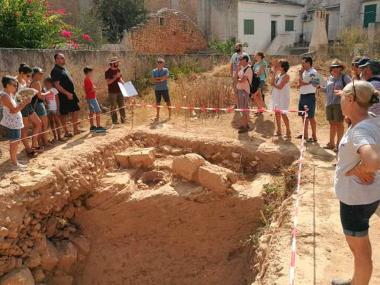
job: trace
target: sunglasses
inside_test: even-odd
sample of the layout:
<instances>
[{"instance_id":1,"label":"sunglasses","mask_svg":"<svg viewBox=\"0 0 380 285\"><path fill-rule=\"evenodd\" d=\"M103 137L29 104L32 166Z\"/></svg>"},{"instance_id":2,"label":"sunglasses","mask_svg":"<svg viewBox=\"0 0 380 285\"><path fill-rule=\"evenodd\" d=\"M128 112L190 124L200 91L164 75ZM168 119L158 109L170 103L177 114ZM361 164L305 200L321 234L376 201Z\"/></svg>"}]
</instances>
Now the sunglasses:
<instances>
[{"instance_id":1,"label":"sunglasses","mask_svg":"<svg viewBox=\"0 0 380 285\"><path fill-rule=\"evenodd\" d=\"M357 94L355 86L355 80L353 77L352 81L353 85L353 91L354 93L353 96L354 94L353 99L356 103L357 95Z\"/></svg>"}]
</instances>

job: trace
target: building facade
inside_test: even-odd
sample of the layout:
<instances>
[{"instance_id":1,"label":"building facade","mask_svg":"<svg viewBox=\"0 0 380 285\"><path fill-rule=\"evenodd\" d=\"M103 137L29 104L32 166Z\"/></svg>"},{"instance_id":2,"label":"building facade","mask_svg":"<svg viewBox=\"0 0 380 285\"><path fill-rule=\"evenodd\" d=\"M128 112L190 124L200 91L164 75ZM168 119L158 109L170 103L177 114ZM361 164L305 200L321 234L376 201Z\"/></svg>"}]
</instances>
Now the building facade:
<instances>
[{"instance_id":1,"label":"building facade","mask_svg":"<svg viewBox=\"0 0 380 285\"><path fill-rule=\"evenodd\" d=\"M305 6L295 3L291 3L287 1L239 1L238 10L238 40L248 45L246 49L248 52L273 50L273 52L280 49L284 49L288 46L291 46L298 41L302 32L302 19L301 15Z\"/></svg>"}]
</instances>

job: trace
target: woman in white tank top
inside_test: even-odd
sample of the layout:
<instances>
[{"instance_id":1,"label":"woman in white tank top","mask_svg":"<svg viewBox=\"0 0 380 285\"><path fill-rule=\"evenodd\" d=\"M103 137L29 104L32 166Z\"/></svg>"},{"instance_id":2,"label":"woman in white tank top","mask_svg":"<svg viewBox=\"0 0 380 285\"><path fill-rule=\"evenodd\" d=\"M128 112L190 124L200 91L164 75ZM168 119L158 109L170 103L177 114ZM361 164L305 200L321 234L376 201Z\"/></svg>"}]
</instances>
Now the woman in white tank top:
<instances>
[{"instance_id":1,"label":"woman in white tank top","mask_svg":"<svg viewBox=\"0 0 380 285\"><path fill-rule=\"evenodd\" d=\"M27 167L17 162L17 149L20 142L21 136L21 130L24 126L22 117L21 110L22 109L31 102L31 98L28 99L18 104L15 99L15 92L16 94L18 84L16 78L8 76L2 77L2 83L5 91L0 94L0 100L3 107L3 116L1 120L0 124L6 129L8 138L10 142L10 156L13 170L17 170Z\"/></svg>"},{"instance_id":2,"label":"woman in white tank top","mask_svg":"<svg viewBox=\"0 0 380 285\"><path fill-rule=\"evenodd\" d=\"M276 123L277 127L277 131L276 135L280 137L282 136L282 132L281 119L283 120L286 128L286 132L285 139L291 139L291 134L288 116L287 115L289 109L290 101L290 78L287 72L289 70L290 66L288 62L284 60L280 60L276 69L279 73L276 77L274 73L272 73L271 84L273 86L272 95L271 105L271 109L275 111Z\"/></svg>"}]
</instances>

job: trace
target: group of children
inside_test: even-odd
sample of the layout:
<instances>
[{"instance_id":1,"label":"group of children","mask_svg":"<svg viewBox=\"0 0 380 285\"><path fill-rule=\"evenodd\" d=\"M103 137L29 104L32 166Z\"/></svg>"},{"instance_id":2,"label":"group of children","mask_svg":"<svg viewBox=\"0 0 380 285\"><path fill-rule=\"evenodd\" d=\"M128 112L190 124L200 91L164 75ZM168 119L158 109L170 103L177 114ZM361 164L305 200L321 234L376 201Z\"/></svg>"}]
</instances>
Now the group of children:
<instances>
[{"instance_id":1,"label":"group of children","mask_svg":"<svg viewBox=\"0 0 380 285\"><path fill-rule=\"evenodd\" d=\"M27 167L17 161L17 149L21 141L24 145L27 156L33 157L44 150L44 148L53 145L58 141L65 141L68 136L62 133L61 114L59 113L60 107L59 92L56 87L56 83L49 77L44 77L44 72L41 68L37 67L32 68L25 64L21 64L19 68L19 74L15 77L5 75L2 79L3 90L0 94L0 102L3 110L0 124L4 130L10 142L10 156L13 170L19 170ZM90 132L103 133L107 130L101 126L100 121L101 108L96 98L96 88L93 82L93 69L85 66L84 71L85 76L84 83L84 89L89 111L90 128ZM22 90L26 91L28 89L34 93L33 97L29 96L21 97L16 95ZM30 139L29 132L30 127L33 131L31 138L32 145L29 144Z\"/></svg>"}]
</instances>

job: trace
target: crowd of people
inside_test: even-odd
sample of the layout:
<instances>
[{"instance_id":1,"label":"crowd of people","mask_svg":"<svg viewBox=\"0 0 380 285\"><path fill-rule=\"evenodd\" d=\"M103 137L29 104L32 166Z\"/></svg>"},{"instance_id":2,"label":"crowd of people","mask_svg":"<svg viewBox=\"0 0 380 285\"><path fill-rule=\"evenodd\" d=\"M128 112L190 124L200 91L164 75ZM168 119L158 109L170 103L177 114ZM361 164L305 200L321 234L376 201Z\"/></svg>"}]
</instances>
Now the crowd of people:
<instances>
[{"instance_id":1,"label":"crowd of people","mask_svg":"<svg viewBox=\"0 0 380 285\"><path fill-rule=\"evenodd\" d=\"M55 64L49 76L46 76L44 70L39 67L31 67L25 63L20 65L17 76L4 76L2 80L3 90L0 94L0 105L2 109L0 124L5 131L10 142L10 156L13 170L21 170L27 167L17 160L18 145L22 142L27 156L32 158L43 152L45 148L53 145L59 141L64 141L83 132L79 126L78 113L80 109L79 99L77 95L74 82L69 71L66 67L66 60L64 54L58 53L54 57ZM105 78L108 89L108 99L110 104L112 124L126 123L126 99L122 93L121 87L124 83L120 68L120 61L116 56L108 61L109 66L105 73ZM89 113L90 132L103 133L107 131L101 124L101 115L102 111L97 99L96 87L93 80L94 70L90 67L84 67L83 71L84 75L83 86ZM152 82L154 86L157 106L161 104L162 99L166 102L167 106L171 107L168 85L169 71L165 66L164 59L158 58L156 67L152 72ZM27 96L17 100L17 94L26 89L33 90L35 95L31 97ZM157 108L156 120L159 120L160 108ZM169 107L169 119L172 111ZM71 118L68 124L67 118ZM119 121L117 111L119 112ZM32 135L29 134L32 129Z\"/></svg>"},{"instance_id":2,"label":"crowd of people","mask_svg":"<svg viewBox=\"0 0 380 285\"><path fill-rule=\"evenodd\" d=\"M307 143L317 143L317 123L315 115L318 90L325 94L326 103L325 114L330 127L329 141L324 147L338 153L335 182L335 190L340 202L341 221L347 241L355 258L355 271L353 279L348 281L333 280L333 285L368 285L372 271L371 246L368 235L369 221L380 204L380 119L376 116L380 116L380 62L366 57L358 57L353 60L350 73L341 60L333 60L329 66L330 76L324 80L313 66L313 58L303 57L298 75L299 98L298 113L302 119L303 133L296 138L304 138ZM10 155L13 170L23 170L26 166L17 161L18 145L22 142L28 157L36 157L44 148L58 141L64 141L82 132L79 126L78 115L80 109L79 100L72 77L66 67L65 55L59 53L54 56L55 65L48 77L41 67L31 67L26 64L20 64L18 76L4 76L2 80L3 90L0 94L0 100L3 112L0 124L7 132L7 137L10 142ZM262 116L266 106L265 99L270 102L270 109L275 112L276 126L276 136L290 140L292 136L288 114L291 94L290 65L286 59L278 60L268 63L263 53L259 52L252 56L243 51L243 44L237 44L235 52L231 58L231 73L235 94L234 103L242 118L239 134L250 132L249 120L252 106L257 106L256 116ZM113 124L126 123L125 98L120 87L125 83L120 68L120 60L114 57L109 60L105 75ZM107 132L101 125L100 115L102 111L98 102L93 78L94 70L90 67L85 67L83 85L89 112L90 132ZM159 57L157 64L151 75L151 81L154 85L157 108L156 121L160 116L160 104L163 99L168 106L169 118L171 117L171 104L168 85L169 71L165 66L165 60ZM27 88L34 90L34 97L23 97L20 101L16 95ZM266 84L271 86L270 94L263 96ZM28 135L31 128L33 136ZM285 134L281 131L284 124ZM312 129L309 137L309 125ZM67 123L68 116L71 122Z\"/></svg>"},{"instance_id":3,"label":"crowd of people","mask_svg":"<svg viewBox=\"0 0 380 285\"><path fill-rule=\"evenodd\" d=\"M368 233L370 220L380 205L380 118L380 62L366 57L357 57L352 61L351 72L347 72L346 67L340 60L333 60L329 66L330 76L324 80L313 66L313 61L311 57L304 57L298 74L299 102L298 110L304 126L304 133L296 138L303 138L310 143L317 143L317 124L315 116L318 90L325 94L326 103L325 114L330 127L329 142L323 147L338 152L334 187L337 197L340 202L340 218L345 237L354 258L354 273L352 279L342 280L332 280L332 285L369 285L373 269L371 244ZM240 109L249 110L250 101L260 109L264 106L263 88L266 77L263 61L264 57L262 53L257 53L254 57L256 62L251 62L249 55L243 51L241 44L236 44L236 52L231 59L231 74L236 92L236 107ZM285 139L290 139L291 135L288 116L290 101L290 78L288 74L289 64L286 60L279 60L272 63L271 69L268 73L269 83L272 88L270 109L275 112L277 136L282 136L282 120L286 129ZM241 127L238 133L245 133L249 131L248 121L249 117L248 112L243 112ZM309 124L311 128L311 137L309 137Z\"/></svg>"}]
</instances>

